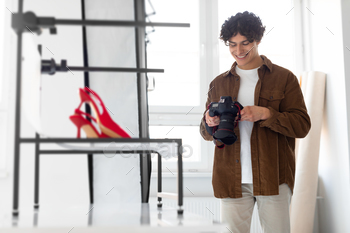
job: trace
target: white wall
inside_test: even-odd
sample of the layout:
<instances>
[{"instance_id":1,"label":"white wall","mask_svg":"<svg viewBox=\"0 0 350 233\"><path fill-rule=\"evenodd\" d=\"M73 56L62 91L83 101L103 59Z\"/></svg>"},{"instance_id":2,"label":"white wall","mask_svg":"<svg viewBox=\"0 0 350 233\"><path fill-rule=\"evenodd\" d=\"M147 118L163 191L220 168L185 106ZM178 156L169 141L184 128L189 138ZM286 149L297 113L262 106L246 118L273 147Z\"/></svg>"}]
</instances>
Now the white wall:
<instances>
[{"instance_id":1,"label":"white wall","mask_svg":"<svg viewBox=\"0 0 350 233\"><path fill-rule=\"evenodd\" d=\"M310 57L310 64L306 69L325 72L327 76L324 119L324 124L321 137L321 149L319 165L319 179L318 196L324 197L318 200L319 232L324 233L334 232L337 233L350 232L350 223L348 219L350 215L349 202L350 193L349 180L349 147L347 107L348 102L347 98L350 85L345 77L349 77L349 69L345 70L349 63L349 51L344 47L349 41L349 15L349 1L319 0L310 0L308 6L311 12L306 18L306 23L309 19L309 35L305 36L307 37L306 46L310 46L306 51L310 53L305 57Z\"/></svg>"}]
</instances>

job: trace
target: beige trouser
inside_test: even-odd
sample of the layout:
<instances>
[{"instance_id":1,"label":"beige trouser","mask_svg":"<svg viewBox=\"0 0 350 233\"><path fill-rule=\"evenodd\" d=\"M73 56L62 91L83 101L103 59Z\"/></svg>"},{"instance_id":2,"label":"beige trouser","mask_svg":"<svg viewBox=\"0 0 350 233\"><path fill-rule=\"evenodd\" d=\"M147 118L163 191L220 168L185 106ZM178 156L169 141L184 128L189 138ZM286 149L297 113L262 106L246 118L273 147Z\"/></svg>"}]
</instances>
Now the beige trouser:
<instances>
[{"instance_id":1,"label":"beige trouser","mask_svg":"<svg viewBox=\"0 0 350 233\"><path fill-rule=\"evenodd\" d=\"M250 233L251 220L255 202L257 202L260 222L264 233L289 233L290 231L289 207L291 198L291 191L287 184L283 184L279 186L279 195L265 196L253 196L253 184L242 184L242 198L225 198L221 199L221 221L227 225L227 233Z\"/></svg>"}]
</instances>

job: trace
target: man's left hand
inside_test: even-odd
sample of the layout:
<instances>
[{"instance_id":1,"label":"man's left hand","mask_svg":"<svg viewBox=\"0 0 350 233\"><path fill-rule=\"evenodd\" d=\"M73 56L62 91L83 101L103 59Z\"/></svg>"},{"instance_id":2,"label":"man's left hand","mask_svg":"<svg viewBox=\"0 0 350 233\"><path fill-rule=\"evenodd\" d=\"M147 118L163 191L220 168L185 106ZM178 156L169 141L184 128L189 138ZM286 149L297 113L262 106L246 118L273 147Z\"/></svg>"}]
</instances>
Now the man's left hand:
<instances>
[{"instance_id":1,"label":"man's left hand","mask_svg":"<svg viewBox=\"0 0 350 233\"><path fill-rule=\"evenodd\" d=\"M246 121L255 122L261 120L265 120L269 118L271 114L270 115L270 111L268 108L257 106L245 106L243 110L241 112L241 121Z\"/></svg>"}]
</instances>

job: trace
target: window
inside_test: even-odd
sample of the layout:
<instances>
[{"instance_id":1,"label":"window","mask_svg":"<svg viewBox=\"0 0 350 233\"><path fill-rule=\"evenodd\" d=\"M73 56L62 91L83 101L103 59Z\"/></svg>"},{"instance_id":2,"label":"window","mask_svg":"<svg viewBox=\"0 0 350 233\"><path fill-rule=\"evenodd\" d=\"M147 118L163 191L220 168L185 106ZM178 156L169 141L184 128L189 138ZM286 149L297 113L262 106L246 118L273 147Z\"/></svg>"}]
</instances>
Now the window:
<instances>
[{"instance_id":1,"label":"window","mask_svg":"<svg viewBox=\"0 0 350 233\"><path fill-rule=\"evenodd\" d=\"M184 172L197 171L210 171L211 167L212 153L208 153L208 145L213 146L210 143L203 141L199 133L199 123L201 119L206 99L207 73L205 62L206 55L204 43L206 39L204 35L206 26L201 20L205 14L205 2L197 0L164 1L160 0L153 0L147 4L146 11L149 13L153 11L151 4L154 8L156 14L149 17L150 21L155 22L165 22L190 23L191 28L174 28L176 27L163 28L157 27L154 32L150 32L152 28L146 28L148 41L147 48L147 66L150 68L164 68L165 73L161 74L148 74L148 77L155 79L155 90L148 92L148 97L150 117L150 134L151 138L182 138L185 152L183 156ZM163 167L165 172L177 168L176 158L172 158L165 161ZM151 161L156 162L158 157L153 157ZM157 165L152 167L156 169Z\"/></svg>"},{"instance_id":2,"label":"window","mask_svg":"<svg viewBox=\"0 0 350 233\"><path fill-rule=\"evenodd\" d=\"M267 0L263 2L256 0L248 3L229 0L208 1L192 0L167 1L157 0L150 0L146 6L146 12L151 13L154 7L156 14L149 16L151 22L179 22L192 24L190 28L156 28L153 33L151 28L147 28L147 67L152 68L165 68L165 74L148 74L148 78L155 78L155 90L148 92L150 127L150 137L155 138L183 138L183 144L192 148L185 148L184 159L184 172L196 171L201 172L211 172L212 166L214 145L202 139L199 133L199 125L205 106L209 83L219 74L228 70L234 61L227 47L218 39L222 23L230 16L246 10L253 12L260 17L266 28L265 34L259 47L259 53L266 56L273 62L295 72L296 61L295 63L294 42L295 38L293 5L288 1ZM169 172L172 168L176 169L176 157L164 161L163 171ZM156 163L156 155L151 160ZM154 163L153 170L157 168ZM190 157L187 153L192 153Z\"/></svg>"},{"instance_id":3,"label":"window","mask_svg":"<svg viewBox=\"0 0 350 233\"><path fill-rule=\"evenodd\" d=\"M147 59L148 67L161 67L165 69L165 73L161 74L152 74L156 82L156 89L148 94L149 102L151 106L199 106L200 100L200 93L199 50L199 1L184 1L175 1L171 5L169 1L151 1L159 10L152 20L159 22L167 22L190 23L192 28L176 28L172 27L164 28L156 28L154 33L148 35L149 42L147 48ZM185 9L183 6L186 4ZM170 86L173 88L168 88Z\"/></svg>"}]
</instances>

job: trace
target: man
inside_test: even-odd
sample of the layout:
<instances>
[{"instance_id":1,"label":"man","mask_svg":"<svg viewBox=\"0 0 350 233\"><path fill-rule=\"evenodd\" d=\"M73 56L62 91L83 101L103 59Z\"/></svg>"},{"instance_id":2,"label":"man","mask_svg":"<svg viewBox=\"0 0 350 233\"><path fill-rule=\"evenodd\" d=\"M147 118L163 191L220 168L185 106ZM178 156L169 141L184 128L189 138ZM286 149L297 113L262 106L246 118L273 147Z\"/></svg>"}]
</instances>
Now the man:
<instances>
[{"instance_id":1,"label":"man","mask_svg":"<svg viewBox=\"0 0 350 233\"><path fill-rule=\"evenodd\" d=\"M249 232L254 204L257 202L260 221L264 232L274 232L279 233L290 232L289 213L290 201L294 185L295 171L295 138L301 138L306 136L311 126L300 87L297 79L291 71L274 64L265 56L260 56L258 52L258 46L265 30L259 17L250 12L243 12L231 17L222 25L220 39L224 41L235 61L230 70L216 77L210 84L206 106L213 102L218 102L221 96L231 96L233 101L239 101L244 108L241 112L241 119L234 131L238 138L234 144L226 145L214 140L217 146L215 151L212 182L215 197L221 198L221 209L222 221L228 224L229 232ZM220 116L210 117L207 109L200 124L201 135L206 140L210 141L214 138L206 131L206 126L213 127L220 123Z\"/></svg>"}]
</instances>

